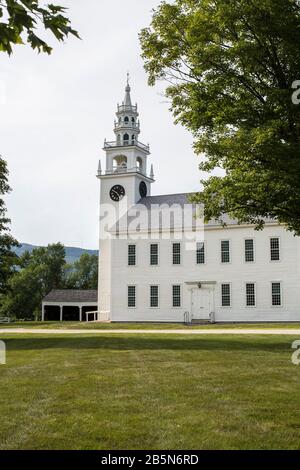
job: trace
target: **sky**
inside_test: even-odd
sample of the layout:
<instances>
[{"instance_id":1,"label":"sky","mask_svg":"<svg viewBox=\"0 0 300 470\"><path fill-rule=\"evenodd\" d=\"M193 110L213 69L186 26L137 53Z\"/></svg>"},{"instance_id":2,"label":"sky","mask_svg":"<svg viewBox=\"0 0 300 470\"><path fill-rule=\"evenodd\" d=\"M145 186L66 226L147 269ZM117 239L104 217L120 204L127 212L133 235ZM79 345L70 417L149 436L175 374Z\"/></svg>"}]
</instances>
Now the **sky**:
<instances>
[{"instance_id":1,"label":"sky","mask_svg":"<svg viewBox=\"0 0 300 470\"><path fill-rule=\"evenodd\" d=\"M198 168L200 160L192 151L192 137L186 129L174 124L170 106L163 94L164 84L160 83L154 87L149 87L143 65L138 37L139 31L150 24L152 10L161 2L153 0L56 0L52 2L69 8L67 15L83 40L70 37L62 44L51 38L50 42L54 49L51 56L36 53L28 46L17 46L11 58L1 52L0 67L2 75L0 79L0 153L7 161L10 174L10 184L13 190L6 199L12 233L20 242L38 245L61 242L65 245L94 249L98 247L99 185L96 175L99 158L104 163L103 140L114 140L113 127L117 103L122 103L126 81L126 72L130 72L132 101L138 103L141 123L140 142L150 143L151 155L148 162L153 164L156 181L152 186L152 195L195 191L199 189L202 176Z\"/></svg>"}]
</instances>

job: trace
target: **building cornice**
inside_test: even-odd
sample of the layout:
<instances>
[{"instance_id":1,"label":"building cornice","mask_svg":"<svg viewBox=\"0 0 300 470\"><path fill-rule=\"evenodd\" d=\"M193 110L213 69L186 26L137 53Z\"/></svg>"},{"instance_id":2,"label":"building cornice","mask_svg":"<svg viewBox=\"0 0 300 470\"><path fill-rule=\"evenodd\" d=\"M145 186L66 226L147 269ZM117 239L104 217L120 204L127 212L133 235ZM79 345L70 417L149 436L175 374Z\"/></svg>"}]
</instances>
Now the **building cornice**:
<instances>
[{"instance_id":1,"label":"building cornice","mask_svg":"<svg viewBox=\"0 0 300 470\"><path fill-rule=\"evenodd\" d=\"M139 231L133 230L122 230L112 229L108 231L112 234L116 234L121 236L124 235L134 235L138 237L139 234L144 235L150 234L173 233L196 232L195 227L186 227L185 229L179 228L174 228L166 227L168 228L151 229L137 230ZM254 224L232 224L224 226L220 225L208 225L204 224L204 231L219 230L229 229L248 228L254 228L257 226ZM282 224L275 222L269 222L264 224L266 226L282 226Z\"/></svg>"},{"instance_id":2,"label":"building cornice","mask_svg":"<svg viewBox=\"0 0 300 470\"><path fill-rule=\"evenodd\" d=\"M146 175L142 173L135 171L129 172L131 171L126 171L128 172L120 172L112 173L100 174L96 175L98 179L104 179L109 178L107 179L116 178L120 178L120 176L123 178L133 176L133 175L138 176L142 179L151 183L155 182L155 180L149 176Z\"/></svg>"}]
</instances>

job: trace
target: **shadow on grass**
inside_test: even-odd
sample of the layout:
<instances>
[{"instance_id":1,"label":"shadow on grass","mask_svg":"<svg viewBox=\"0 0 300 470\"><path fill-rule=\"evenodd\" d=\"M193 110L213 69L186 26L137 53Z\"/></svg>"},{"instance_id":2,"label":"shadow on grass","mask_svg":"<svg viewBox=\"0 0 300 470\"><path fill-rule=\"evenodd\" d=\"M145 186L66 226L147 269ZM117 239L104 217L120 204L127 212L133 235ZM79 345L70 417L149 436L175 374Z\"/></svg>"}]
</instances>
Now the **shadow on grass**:
<instances>
[{"instance_id":1,"label":"shadow on grass","mask_svg":"<svg viewBox=\"0 0 300 470\"><path fill-rule=\"evenodd\" d=\"M167 337L164 335L160 337L130 336L122 337L84 336L77 337L33 337L20 337L5 339L7 349L11 351L26 350L69 349L97 349L126 350L179 350L220 350L225 352L236 351L266 351L275 353L289 350L292 342L295 338L279 337L254 336L232 337L225 336L211 337Z\"/></svg>"}]
</instances>

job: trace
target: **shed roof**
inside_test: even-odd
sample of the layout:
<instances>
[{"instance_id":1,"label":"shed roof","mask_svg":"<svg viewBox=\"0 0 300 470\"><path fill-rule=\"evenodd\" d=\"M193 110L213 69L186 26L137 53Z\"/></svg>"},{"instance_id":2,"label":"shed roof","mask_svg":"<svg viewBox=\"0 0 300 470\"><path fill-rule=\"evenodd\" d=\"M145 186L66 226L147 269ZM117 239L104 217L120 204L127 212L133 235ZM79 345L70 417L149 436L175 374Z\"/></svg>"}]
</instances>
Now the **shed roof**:
<instances>
[{"instance_id":1,"label":"shed roof","mask_svg":"<svg viewBox=\"0 0 300 470\"><path fill-rule=\"evenodd\" d=\"M48 302L93 302L97 303L97 299L98 295L97 290L84 290L66 289L61 290L52 290L49 294L44 297L43 301Z\"/></svg>"}]
</instances>

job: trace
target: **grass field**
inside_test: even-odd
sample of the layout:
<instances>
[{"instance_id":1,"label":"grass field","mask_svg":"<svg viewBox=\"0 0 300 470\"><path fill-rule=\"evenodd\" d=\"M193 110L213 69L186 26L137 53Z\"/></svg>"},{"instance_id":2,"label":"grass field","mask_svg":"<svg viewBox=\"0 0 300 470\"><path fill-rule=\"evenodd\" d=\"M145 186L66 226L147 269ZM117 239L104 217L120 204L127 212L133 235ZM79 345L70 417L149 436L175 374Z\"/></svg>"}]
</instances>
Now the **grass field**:
<instances>
[{"instance_id":1,"label":"grass field","mask_svg":"<svg viewBox=\"0 0 300 470\"><path fill-rule=\"evenodd\" d=\"M226 336L211 337L142 335L118 336L52 336L46 334L38 337L27 335L12 336L8 333L0 337L7 343L7 365L0 365L0 406L1 412L0 449L300 449L300 367L291 364L291 341L298 338L283 336Z\"/></svg>"},{"instance_id":2,"label":"grass field","mask_svg":"<svg viewBox=\"0 0 300 470\"><path fill-rule=\"evenodd\" d=\"M300 329L300 323L231 323L221 324L185 325L181 323L109 323L87 322L22 322L0 323L0 329L5 328L39 328L50 329L55 328L80 329L144 329L200 329L206 328L211 329L225 328L229 329L233 328L237 329L244 328L259 328L263 329L278 328L283 328Z\"/></svg>"}]
</instances>

